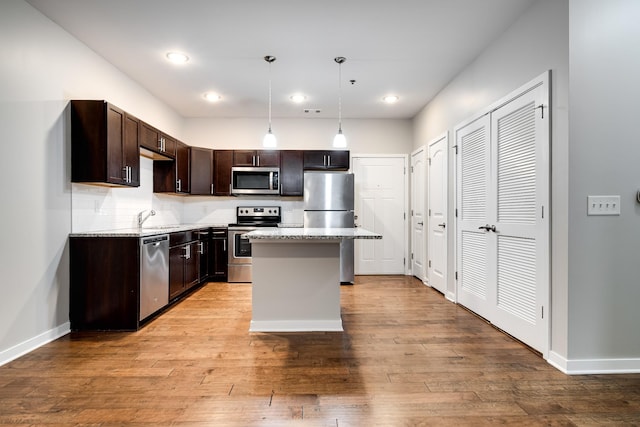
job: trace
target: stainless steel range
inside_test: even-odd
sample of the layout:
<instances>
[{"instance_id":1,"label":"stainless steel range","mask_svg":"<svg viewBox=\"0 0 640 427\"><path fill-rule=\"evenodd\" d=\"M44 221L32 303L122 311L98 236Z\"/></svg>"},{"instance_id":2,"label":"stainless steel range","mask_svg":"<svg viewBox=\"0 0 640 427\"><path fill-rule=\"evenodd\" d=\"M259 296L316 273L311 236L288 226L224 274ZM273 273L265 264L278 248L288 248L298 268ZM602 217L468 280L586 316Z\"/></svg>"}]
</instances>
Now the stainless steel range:
<instances>
[{"instance_id":1,"label":"stainless steel range","mask_svg":"<svg viewBox=\"0 0 640 427\"><path fill-rule=\"evenodd\" d=\"M236 211L236 224L229 224L228 231L228 240L229 244L228 259L228 282L234 282L239 283L252 281L251 245L248 239L243 237L243 235L260 227L276 227L281 220L281 211L279 206L239 206Z\"/></svg>"}]
</instances>

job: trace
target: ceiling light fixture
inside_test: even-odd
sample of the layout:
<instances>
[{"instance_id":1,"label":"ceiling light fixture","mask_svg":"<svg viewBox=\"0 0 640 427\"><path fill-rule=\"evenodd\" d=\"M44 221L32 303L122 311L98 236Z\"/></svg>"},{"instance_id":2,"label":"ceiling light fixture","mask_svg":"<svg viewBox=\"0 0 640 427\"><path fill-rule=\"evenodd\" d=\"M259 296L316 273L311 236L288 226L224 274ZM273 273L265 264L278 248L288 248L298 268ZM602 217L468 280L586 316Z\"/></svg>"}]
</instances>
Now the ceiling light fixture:
<instances>
[{"instance_id":1,"label":"ceiling light fixture","mask_svg":"<svg viewBox=\"0 0 640 427\"><path fill-rule=\"evenodd\" d=\"M223 98L220 95L214 92L208 92L204 94L204 98L208 101L214 103L219 101Z\"/></svg>"},{"instance_id":2,"label":"ceiling light fixture","mask_svg":"<svg viewBox=\"0 0 640 427\"><path fill-rule=\"evenodd\" d=\"M297 103L301 103L305 101L306 100L306 96L303 94L293 94L295 95L291 95L290 98L293 102Z\"/></svg>"},{"instance_id":3,"label":"ceiling light fixture","mask_svg":"<svg viewBox=\"0 0 640 427\"><path fill-rule=\"evenodd\" d=\"M334 138L333 143L333 148L345 148L347 145L346 139L342 131L341 124L341 68L342 64L346 61L346 57L337 57L333 59L339 65L338 86L339 90L338 109L339 107L338 116L338 123L339 125L338 132Z\"/></svg>"},{"instance_id":4,"label":"ceiling light fixture","mask_svg":"<svg viewBox=\"0 0 640 427\"><path fill-rule=\"evenodd\" d=\"M383 102L390 104L396 103L399 99L400 98L396 95L387 95L382 98Z\"/></svg>"},{"instance_id":5,"label":"ceiling light fixture","mask_svg":"<svg viewBox=\"0 0 640 427\"><path fill-rule=\"evenodd\" d=\"M269 65L269 107L268 111L269 121L269 126L268 131L263 140L263 146L267 148L275 148L277 145L276 137L272 132L271 122L272 100L272 92L271 69L271 65L276 59L276 57L267 55L263 58Z\"/></svg>"},{"instance_id":6,"label":"ceiling light fixture","mask_svg":"<svg viewBox=\"0 0 640 427\"><path fill-rule=\"evenodd\" d=\"M166 58L170 61L176 64L181 64L185 63L189 61L189 57L186 54L178 52L169 52L166 54Z\"/></svg>"}]
</instances>

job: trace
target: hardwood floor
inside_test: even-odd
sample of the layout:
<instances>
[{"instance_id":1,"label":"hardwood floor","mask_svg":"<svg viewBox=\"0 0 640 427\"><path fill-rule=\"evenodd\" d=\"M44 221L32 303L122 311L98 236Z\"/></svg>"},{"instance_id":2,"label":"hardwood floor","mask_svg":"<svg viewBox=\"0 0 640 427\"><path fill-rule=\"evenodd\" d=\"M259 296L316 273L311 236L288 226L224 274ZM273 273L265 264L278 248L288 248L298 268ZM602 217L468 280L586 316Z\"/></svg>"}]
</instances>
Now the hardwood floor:
<instances>
[{"instance_id":1,"label":"hardwood floor","mask_svg":"<svg viewBox=\"0 0 640 427\"><path fill-rule=\"evenodd\" d=\"M242 284L210 283L135 333L72 333L0 368L0 425L94 426L326 426L339 426L536 425L565 426L640 425L640 375L566 376L531 351L410 276L358 276L355 285L341 287L345 333L311 333L249 334L248 330L251 313L251 286Z\"/></svg>"}]
</instances>

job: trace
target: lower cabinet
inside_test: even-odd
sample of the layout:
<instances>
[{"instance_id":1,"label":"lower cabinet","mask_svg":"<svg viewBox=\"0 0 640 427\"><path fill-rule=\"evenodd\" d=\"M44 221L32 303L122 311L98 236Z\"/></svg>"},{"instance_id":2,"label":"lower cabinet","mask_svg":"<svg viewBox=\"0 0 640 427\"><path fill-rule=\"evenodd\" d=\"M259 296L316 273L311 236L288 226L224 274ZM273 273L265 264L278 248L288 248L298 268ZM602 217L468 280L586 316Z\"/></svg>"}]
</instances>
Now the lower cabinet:
<instances>
[{"instance_id":1,"label":"lower cabinet","mask_svg":"<svg viewBox=\"0 0 640 427\"><path fill-rule=\"evenodd\" d=\"M197 234L191 231L184 231L186 232L171 233L170 238L169 261L169 300L173 300L200 282L200 258L198 252L199 246L197 238Z\"/></svg>"},{"instance_id":2,"label":"lower cabinet","mask_svg":"<svg viewBox=\"0 0 640 427\"><path fill-rule=\"evenodd\" d=\"M70 252L70 321L72 330L137 330L140 325L139 316L140 294L140 239L136 237L71 237L69 242Z\"/></svg>"},{"instance_id":3,"label":"lower cabinet","mask_svg":"<svg viewBox=\"0 0 640 427\"><path fill-rule=\"evenodd\" d=\"M228 228L211 228L211 238L208 251L209 275L208 281L219 282L226 282L228 277Z\"/></svg>"}]
</instances>

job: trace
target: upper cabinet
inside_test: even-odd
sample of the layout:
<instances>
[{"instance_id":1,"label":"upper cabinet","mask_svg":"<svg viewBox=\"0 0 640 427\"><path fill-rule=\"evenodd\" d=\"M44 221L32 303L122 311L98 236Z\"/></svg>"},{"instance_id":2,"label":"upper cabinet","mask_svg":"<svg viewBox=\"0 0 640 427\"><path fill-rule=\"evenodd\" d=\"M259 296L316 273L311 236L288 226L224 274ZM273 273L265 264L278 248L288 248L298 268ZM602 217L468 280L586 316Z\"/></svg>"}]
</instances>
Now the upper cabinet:
<instances>
[{"instance_id":1,"label":"upper cabinet","mask_svg":"<svg viewBox=\"0 0 640 427\"><path fill-rule=\"evenodd\" d=\"M154 188L153 192L165 192L183 194L190 194L190 157L189 146L176 140L175 142L175 161L158 160L154 161L154 171L153 176Z\"/></svg>"},{"instance_id":2,"label":"upper cabinet","mask_svg":"<svg viewBox=\"0 0 640 427\"><path fill-rule=\"evenodd\" d=\"M349 152L348 150L306 150L304 153L304 157L303 164L304 170L329 170L344 171L348 170L350 165Z\"/></svg>"},{"instance_id":3,"label":"upper cabinet","mask_svg":"<svg viewBox=\"0 0 640 427\"><path fill-rule=\"evenodd\" d=\"M194 147L189 147L190 157L190 194L195 195L214 195L213 167L213 151L209 149Z\"/></svg>"},{"instance_id":4,"label":"upper cabinet","mask_svg":"<svg viewBox=\"0 0 640 427\"><path fill-rule=\"evenodd\" d=\"M176 152L177 141L172 137L163 133L152 126L144 122L141 122L140 141L140 147L148 150L154 153L162 155L158 159L169 157L171 158L175 158Z\"/></svg>"},{"instance_id":5,"label":"upper cabinet","mask_svg":"<svg viewBox=\"0 0 640 427\"><path fill-rule=\"evenodd\" d=\"M72 146L72 169L71 178L73 182L92 183L138 187L140 183L139 139L140 133L140 121L113 105L101 100L73 100L71 104Z\"/></svg>"},{"instance_id":6,"label":"upper cabinet","mask_svg":"<svg viewBox=\"0 0 640 427\"><path fill-rule=\"evenodd\" d=\"M280 152L276 150L233 150L233 166L280 167Z\"/></svg>"},{"instance_id":7,"label":"upper cabinet","mask_svg":"<svg viewBox=\"0 0 640 427\"><path fill-rule=\"evenodd\" d=\"M304 175L303 166L303 150L284 150L280 152L281 159L280 176L280 196L303 196L303 179Z\"/></svg>"},{"instance_id":8,"label":"upper cabinet","mask_svg":"<svg viewBox=\"0 0 640 427\"><path fill-rule=\"evenodd\" d=\"M230 196L231 194L230 190L231 182L231 169L233 162L234 150L214 150L214 196Z\"/></svg>"}]
</instances>

